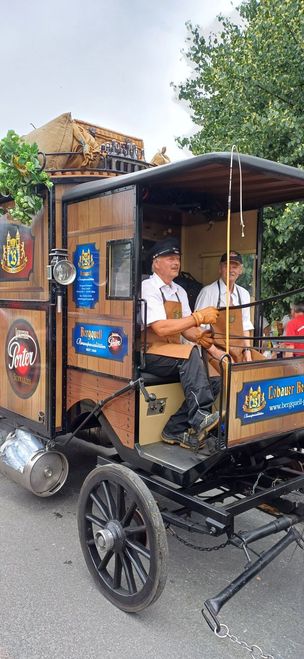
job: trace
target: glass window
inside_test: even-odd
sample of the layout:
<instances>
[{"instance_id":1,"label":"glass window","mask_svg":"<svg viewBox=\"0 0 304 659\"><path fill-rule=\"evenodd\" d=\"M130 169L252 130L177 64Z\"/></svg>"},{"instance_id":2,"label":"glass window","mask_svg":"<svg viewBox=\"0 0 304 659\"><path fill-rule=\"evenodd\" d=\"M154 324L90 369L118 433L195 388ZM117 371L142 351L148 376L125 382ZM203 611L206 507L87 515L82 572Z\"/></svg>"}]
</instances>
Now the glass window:
<instances>
[{"instance_id":1,"label":"glass window","mask_svg":"<svg viewBox=\"0 0 304 659\"><path fill-rule=\"evenodd\" d=\"M107 242L107 293L106 297L112 299L128 299L132 298L132 268L133 244L131 240L117 240Z\"/></svg>"}]
</instances>

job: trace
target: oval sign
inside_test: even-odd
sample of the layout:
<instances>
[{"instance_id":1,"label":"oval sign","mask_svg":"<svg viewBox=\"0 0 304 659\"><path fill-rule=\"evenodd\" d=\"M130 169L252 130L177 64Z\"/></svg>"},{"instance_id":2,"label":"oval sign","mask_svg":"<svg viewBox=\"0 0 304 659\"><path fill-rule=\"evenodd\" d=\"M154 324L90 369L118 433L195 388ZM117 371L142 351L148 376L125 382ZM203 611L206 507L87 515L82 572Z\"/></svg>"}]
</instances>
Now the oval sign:
<instances>
[{"instance_id":1,"label":"oval sign","mask_svg":"<svg viewBox=\"0 0 304 659\"><path fill-rule=\"evenodd\" d=\"M11 324L7 334L5 352L5 358L7 375L12 388L16 395L23 399L26 399L32 396L36 389L40 378L41 365L40 350L38 339L32 326L25 319L18 319Z\"/></svg>"}]
</instances>

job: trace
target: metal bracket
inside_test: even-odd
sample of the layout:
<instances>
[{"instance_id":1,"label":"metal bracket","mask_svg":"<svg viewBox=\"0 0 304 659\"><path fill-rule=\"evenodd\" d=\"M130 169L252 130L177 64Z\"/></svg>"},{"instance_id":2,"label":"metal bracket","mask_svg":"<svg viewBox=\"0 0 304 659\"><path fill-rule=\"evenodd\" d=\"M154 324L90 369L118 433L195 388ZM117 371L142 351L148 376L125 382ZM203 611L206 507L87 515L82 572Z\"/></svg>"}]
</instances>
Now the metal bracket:
<instances>
[{"instance_id":1,"label":"metal bracket","mask_svg":"<svg viewBox=\"0 0 304 659\"><path fill-rule=\"evenodd\" d=\"M161 399L157 399L148 403L147 414L147 416L163 414L165 410L167 398L163 398Z\"/></svg>"}]
</instances>

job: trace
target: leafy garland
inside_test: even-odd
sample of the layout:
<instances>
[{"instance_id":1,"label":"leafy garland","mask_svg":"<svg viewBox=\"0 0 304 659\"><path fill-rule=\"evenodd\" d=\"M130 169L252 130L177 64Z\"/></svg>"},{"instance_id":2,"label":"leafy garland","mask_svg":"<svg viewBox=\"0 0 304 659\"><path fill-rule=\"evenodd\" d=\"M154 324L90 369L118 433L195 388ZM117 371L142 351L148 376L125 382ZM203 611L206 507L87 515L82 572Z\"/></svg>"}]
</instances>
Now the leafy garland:
<instances>
[{"instance_id":1,"label":"leafy garland","mask_svg":"<svg viewBox=\"0 0 304 659\"><path fill-rule=\"evenodd\" d=\"M53 185L47 173L43 171L39 157L38 144L29 144L23 141L13 130L9 130L6 137L0 140L0 197L9 198L14 201L14 207L9 209L10 216L14 219L26 225L31 224L33 216L37 214L41 209L43 205L43 198L37 194L37 186L42 184L50 189ZM0 216L8 212L6 208L0 206Z\"/></svg>"}]
</instances>

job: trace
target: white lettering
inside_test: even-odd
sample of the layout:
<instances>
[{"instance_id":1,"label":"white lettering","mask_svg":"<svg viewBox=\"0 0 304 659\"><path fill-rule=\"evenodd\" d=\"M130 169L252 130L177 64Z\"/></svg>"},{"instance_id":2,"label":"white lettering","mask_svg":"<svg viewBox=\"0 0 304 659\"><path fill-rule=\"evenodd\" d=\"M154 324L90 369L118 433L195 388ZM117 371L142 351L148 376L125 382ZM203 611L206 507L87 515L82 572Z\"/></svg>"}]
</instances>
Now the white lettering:
<instances>
[{"instance_id":1,"label":"white lettering","mask_svg":"<svg viewBox=\"0 0 304 659\"><path fill-rule=\"evenodd\" d=\"M29 351L25 345L21 349L21 345L16 335L9 341L8 348L8 356L11 357L7 367L11 370L19 368L33 366L36 360L37 354L37 346L35 340L29 334L26 339L32 341L33 345L33 351Z\"/></svg>"}]
</instances>

